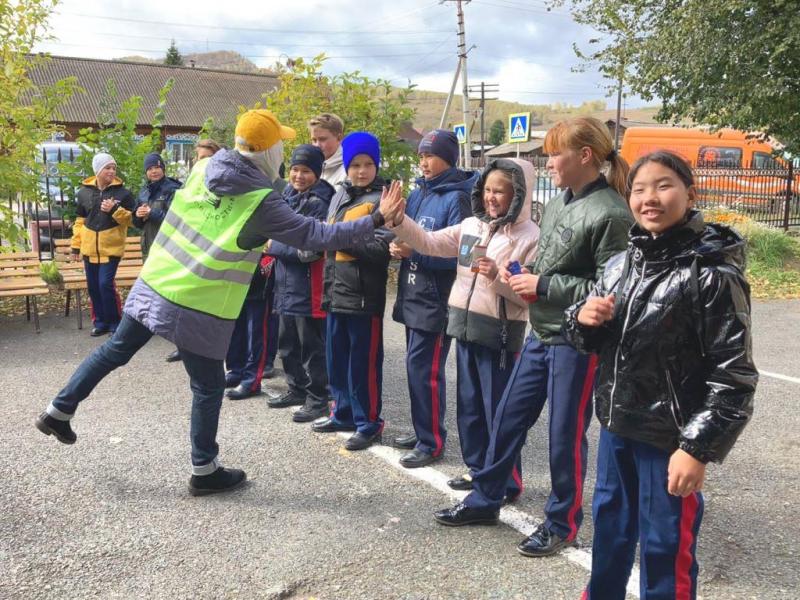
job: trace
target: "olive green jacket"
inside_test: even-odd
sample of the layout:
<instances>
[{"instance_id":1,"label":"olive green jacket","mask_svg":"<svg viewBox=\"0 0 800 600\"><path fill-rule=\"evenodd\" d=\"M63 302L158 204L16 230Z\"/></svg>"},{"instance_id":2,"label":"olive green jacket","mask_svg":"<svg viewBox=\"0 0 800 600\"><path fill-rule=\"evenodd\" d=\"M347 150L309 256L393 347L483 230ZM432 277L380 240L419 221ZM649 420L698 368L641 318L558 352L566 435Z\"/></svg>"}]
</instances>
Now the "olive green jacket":
<instances>
[{"instance_id":1,"label":"olive green jacket","mask_svg":"<svg viewBox=\"0 0 800 600\"><path fill-rule=\"evenodd\" d=\"M530 320L534 334L544 343L565 343L560 333L565 309L587 296L597 280L601 277L608 259L626 249L629 230L634 221L626 203L602 176L573 198L569 189L548 202L540 226L541 230L537 256L533 263L526 266L530 272L540 275L539 299L530 305Z\"/></svg>"}]
</instances>

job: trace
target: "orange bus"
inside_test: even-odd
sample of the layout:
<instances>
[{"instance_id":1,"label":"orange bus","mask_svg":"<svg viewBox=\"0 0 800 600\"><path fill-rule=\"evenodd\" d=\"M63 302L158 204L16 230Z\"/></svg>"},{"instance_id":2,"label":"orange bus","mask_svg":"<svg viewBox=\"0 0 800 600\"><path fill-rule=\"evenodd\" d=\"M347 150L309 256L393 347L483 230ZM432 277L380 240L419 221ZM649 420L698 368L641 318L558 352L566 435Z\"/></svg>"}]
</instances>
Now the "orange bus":
<instances>
[{"instance_id":1,"label":"orange bus","mask_svg":"<svg viewBox=\"0 0 800 600\"><path fill-rule=\"evenodd\" d=\"M772 143L760 141L742 131L724 129L714 132L698 128L662 127L630 127L625 132L620 153L630 165L639 157L657 150L668 150L680 155L688 161L695 170L695 175L700 201L704 204L724 204L732 207L774 211L782 205L788 194L789 163L774 154L780 147ZM800 178L794 176L791 187L794 196L800 194Z\"/></svg>"}]
</instances>

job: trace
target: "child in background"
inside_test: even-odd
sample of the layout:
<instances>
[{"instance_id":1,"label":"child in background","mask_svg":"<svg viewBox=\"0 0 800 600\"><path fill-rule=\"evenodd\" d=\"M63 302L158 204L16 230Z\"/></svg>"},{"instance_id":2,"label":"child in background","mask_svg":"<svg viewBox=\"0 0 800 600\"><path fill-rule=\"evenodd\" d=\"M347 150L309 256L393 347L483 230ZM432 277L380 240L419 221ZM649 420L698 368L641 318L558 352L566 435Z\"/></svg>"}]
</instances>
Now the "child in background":
<instances>
[{"instance_id":1,"label":"child in background","mask_svg":"<svg viewBox=\"0 0 800 600\"><path fill-rule=\"evenodd\" d=\"M347 249L328 253L325 269L325 293L323 309L327 311L327 362L329 383L334 405L330 416L313 422L312 429L317 432L356 431L344 444L347 450L361 450L380 440L384 425L380 415L382 405L383 324L388 274L390 233L384 228L377 229L372 240ZM328 217L329 223L349 221L371 214L377 209L381 196L381 191L387 184L378 174L380 163L380 146L377 138L368 132L354 132L345 137L342 143L344 165L347 170L348 180L331 201Z\"/></svg>"},{"instance_id":2,"label":"child in background","mask_svg":"<svg viewBox=\"0 0 800 600\"><path fill-rule=\"evenodd\" d=\"M445 367L452 339L445 332L447 325L447 300L456 277L456 258L441 258L422 255L403 242L393 242L389 248L393 258L402 259L398 277L398 291L393 313L393 319L405 325L407 349L406 366L414 433L395 439L395 446L412 450L400 459L400 464L407 468L423 467L443 457L447 434L445 427L446 387ZM425 135L418 148L420 166L423 176L417 180L417 187L408 197L406 214L427 231L437 231L456 224L471 215L470 196L479 174L458 169L459 146L455 134L447 130L434 130Z\"/></svg>"},{"instance_id":3,"label":"child in background","mask_svg":"<svg viewBox=\"0 0 800 600\"><path fill-rule=\"evenodd\" d=\"M333 186L337 192L342 187L348 177L343 161L342 141L344 133L344 124L341 118L331 113L323 113L309 120L308 125L311 138L311 144L319 148L323 153L324 159L321 178Z\"/></svg>"},{"instance_id":4,"label":"child in background","mask_svg":"<svg viewBox=\"0 0 800 600\"><path fill-rule=\"evenodd\" d=\"M469 489L473 474L483 467L489 447L490 437L497 407L524 339L528 306L500 277L499 266L511 261L530 262L535 258L540 229L531 219L532 190L535 184L534 170L530 162L517 159L501 159L490 162L476 183L472 196L473 216L456 225L438 231L428 232L411 218L397 217L391 231L417 251L428 256L458 257L456 281L450 294L447 334L455 338L457 345L457 422L463 459L470 472L447 483L455 489ZM515 466L503 484L507 501L514 501L523 490L518 453ZM476 259L475 247L481 248L482 257Z\"/></svg>"},{"instance_id":5,"label":"child in background","mask_svg":"<svg viewBox=\"0 0 800 600\"><path fill-rule=\"evenodd\" d=\"M270 409L297 405L302 407L291 416L295 422L309 422L328 414L329 397L325 350L325 313L322 309L324 254L299 250L294 247L275 241L270 244L269 255L276 259L275 274L276 281L274 311L280 315L279 352L289 389L287 393L277 398L266 400ZM325 220L331 199L335 192L332 186L320 178L324 156L319 148L308 144L298 146L291 155L288 186L284 189L283 198L297 213Z\"/></svg>"},{"instance_id":6,"label":"child in background","mask_svg":"<svg viewBox=\"0 0 800 600\"><path fill-rule=\"evenodd\" d=\"M229 388L225 395L231 400L240 400L261 394L261 378L269 378L264 374L269 370L274 370L273 364L277 349L277 320L272 313L274 278L274 258L263 254L259 265L254 274L243 306L235 324L225 362L226 371L224 387Z\"/></svg>"},{"instance_id":7,"label":"child in background","mask_svg":"<svg viewBox=\"0 0 800 600\"><path fill-rule=\"evenodd\" d=\"M702 490L707 462L722 462L750 418L758 374L752 359L749 287L744 276L744 240L731 229L717 224L705 224L701 213L693 209L696 196L691 168L681 157L662 150L640 158L630 170L630 206L637 223L631 231L628 251L611 258L590 297L567 310L564 330L568 340L581 351L599 353L595 393L596 412L601 424L596 486L593 501L594 534L591 577L584 599L623 600L639 540L641 553L640 598L696 598L697 590L696 542L703 513Z\"/></svg>"}]
</instances>

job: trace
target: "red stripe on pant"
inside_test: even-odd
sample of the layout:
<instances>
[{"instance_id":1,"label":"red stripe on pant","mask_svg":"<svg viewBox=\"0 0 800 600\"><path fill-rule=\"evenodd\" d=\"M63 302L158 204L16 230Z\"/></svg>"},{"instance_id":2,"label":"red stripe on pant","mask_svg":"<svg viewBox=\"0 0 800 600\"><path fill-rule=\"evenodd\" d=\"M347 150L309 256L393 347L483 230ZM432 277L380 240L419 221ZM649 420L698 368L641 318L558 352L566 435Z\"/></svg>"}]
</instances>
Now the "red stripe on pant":
<instances>
[{"instance_id":1,"label":"red stripe on pant","mask_svg":"<svg viewBox=\"0 0 800 600\"><path fill-rule=\"evenodd\" d=\"M441 334L437 337L434 349L430 379L431 395L431 409L432 431L435 442L435 447L433 450L433 456L438 456L441 452L443 447L439 425L440 392L438 383L439 371L439 366L444 334Z\"/></svg>"},{"instance_id":2,"label":"red stripe on pant","mask_svg":"<svg viewBox=\"0 0 800 600\"><path fill-rule=\"evenodd\" d=\"M574 502L568 513L568 525L570 529L569 540L575 539L577 532L577 527L575 521L575 515L582 505L583 483L582 473L583 467L581 452L582 441L584 434L584 430L586 407L592 394L594 378L597 362L597 354L590 357L579 403L576 424L576 430L573 453L574 459L574 474L575 496Z\"/></svg>"},{"instance_id":3,"label":"red stripe on pant","mask_svg":"<svg viewBox=\"0 0 800 600\"><path fill-rule=\"evenodd\" d=\"M251 387L250 391L259 391L261 384L261 379L263 374L267 355L268 339L268 334L269 328L268 324L271 313L271 307L268 302L264 315L262 325L263 344L262 351L254 381Z\"/></svg>"},{"instance_id":4,"label":"red stripe on pant","mask_svg":"<svg viewBox=\"0 0 800 600\"><path fill-rule=\"evenodd\" d=\"M524 490L524 485L520 474L518 469L515 464L512 470L512 477L514 481L519 489L519 493L512 500L519 498Z\"/></svg>"},{"instance_id":5,"label":"red stripe on pant","mask_svg":"<svg viewBox=\"0 0 800 600\"><path fill-rule=\"evenodd\" d=\"M679 545L675 563L675 600L689 600L692 596L692 578L690 572L694 562L692 548L695 542L694 527L699 506L697 494L696 492L682 499Z\"/></svg>"},{"instance_id":6,"label":"red stripe on pant","mask_svg":"<svg viewBox=\"0 0 800 600\"><path fill-rule=\"evenodd\" d=\"M369 421L376 421L378 417L378 396L377 373L377 359L380 330L382 323L382 317L374 316L372 318L370 338L369 363L368 383L369 395Z\"/></svg>"}]
</instances>

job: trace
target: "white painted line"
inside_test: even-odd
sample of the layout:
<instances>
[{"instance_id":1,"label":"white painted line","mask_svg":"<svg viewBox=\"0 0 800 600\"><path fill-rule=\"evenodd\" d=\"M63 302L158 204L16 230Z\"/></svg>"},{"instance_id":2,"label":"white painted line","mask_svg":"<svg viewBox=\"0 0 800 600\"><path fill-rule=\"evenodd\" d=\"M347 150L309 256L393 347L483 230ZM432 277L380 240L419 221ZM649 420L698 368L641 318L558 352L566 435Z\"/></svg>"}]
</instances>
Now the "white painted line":
<instances>
[{"instance_id":1,"label":"white painted line","mask_svg":"<svg viewBox=\"0 0 800 600\"><path fill-rule=\"evenodd\" d=\"M430 467L407 469L400 464L399 459L405 452L388 446L380 445L369 446L368 451L406 475L424 482L446 495L454 502L460 501L466 496L467 492L453 490L446 484L450 477L437 469ZM500 521L528 537L542 521L515 507L507 506L500 509ZM574 548L568 548L561 552L561 556L590 572L591 568L591 552L587 550ZM627 593L639 599L639 568L634 565L627 587ZM348 438L352 434L339 432L339 437Z\"/></svg>"},{"instance_id":2,"label":"white painted line","mask_svg":"<svg viewBox=\"0 0 800 600\"><path fill-rule=\"evenodd\" d=\"M800 378L798 378L771 372L759 369L759 374L765 376L793 383L800 384Z\"/></svg>"}]
</instances>

